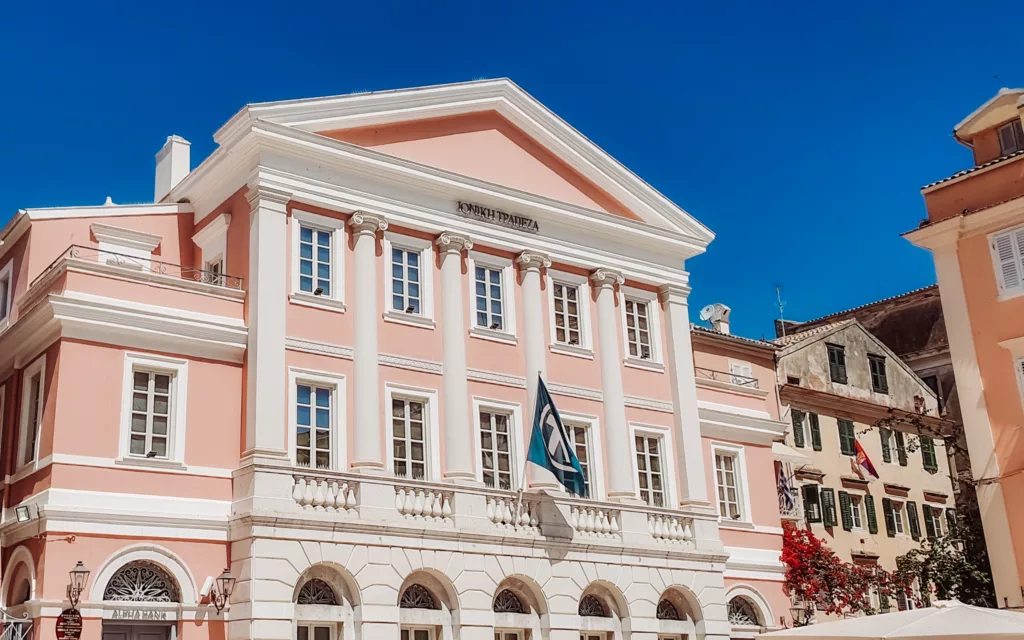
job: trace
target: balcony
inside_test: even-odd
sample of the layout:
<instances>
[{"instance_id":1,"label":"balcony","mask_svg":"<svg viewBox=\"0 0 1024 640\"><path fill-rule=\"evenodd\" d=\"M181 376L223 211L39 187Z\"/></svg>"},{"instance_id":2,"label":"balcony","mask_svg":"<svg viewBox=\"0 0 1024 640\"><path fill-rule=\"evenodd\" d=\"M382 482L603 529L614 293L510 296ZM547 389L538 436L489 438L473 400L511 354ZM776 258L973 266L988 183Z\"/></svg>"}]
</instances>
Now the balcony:
<instances>
[{"instance_id":1,"label":"balcony","mask_svg":"<svg viewBox=\"0 0 1024 640\"><path fill-rule=\"evenodd\" d=\"M697 381L699 384L702 380L716 382L722 384L729 384L754 390L759 389L759 383L756 378L695 366L694 369Z\"/></svg>"}]
</instances>

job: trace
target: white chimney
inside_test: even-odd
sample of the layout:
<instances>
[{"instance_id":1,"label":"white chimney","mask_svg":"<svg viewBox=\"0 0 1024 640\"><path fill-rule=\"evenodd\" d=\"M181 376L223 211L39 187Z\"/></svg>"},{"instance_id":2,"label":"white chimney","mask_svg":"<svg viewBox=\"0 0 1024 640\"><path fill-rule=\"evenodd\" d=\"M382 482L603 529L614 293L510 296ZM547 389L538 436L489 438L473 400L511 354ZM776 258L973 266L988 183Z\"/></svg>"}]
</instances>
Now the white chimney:
<instances>
[{"instance_id":1,"label":"white chimney","mask_svg":"<svg viewBox=\"0 0 1024 640\"><path fill-rule=\"evenodd\" d=\"M179 136L173 135L168 137L164 145L156 155L156 166L154 202L161 202L170 192L176 186L190 173L190 143Z\"/></svg>"},{"instance_id":2,"label":"white chimney","mask_svg":"<svg viewBox=\"0 0 1024 640\"><path fill-rule=\"evenodd\" d=\"M701 320L709 321L713 330L720 333L729 334L730 330L729 320L731 309L727 306L721 303L714 303L703 308L700 313Z\"/></svg>"}]
</instances>

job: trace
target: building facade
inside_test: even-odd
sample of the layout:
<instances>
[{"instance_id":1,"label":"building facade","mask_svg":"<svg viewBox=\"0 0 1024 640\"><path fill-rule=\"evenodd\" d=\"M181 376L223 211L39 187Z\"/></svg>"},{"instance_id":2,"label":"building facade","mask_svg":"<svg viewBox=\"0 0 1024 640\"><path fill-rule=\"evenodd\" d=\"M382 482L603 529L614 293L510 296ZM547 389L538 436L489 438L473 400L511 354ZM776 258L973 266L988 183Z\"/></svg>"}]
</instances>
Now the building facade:
<instances>
[{"instance_id":1,"label":"building facade","mask_svg":"<svg viewBox=\"0 0 1024 640\"><path fill-rule=\"evenodd\" d=\"M1003 89L954 127L954 139L973 151L973 167L922 188L928 215L918 228L904 235L913 243L932 251L969 453L988 550L991 558L994 584L999 606L1024 607L1024 584L1019 573L1024 562L1024 514L1012 507L1024 500L1024 452L1016 433L1024 422L1024 327L1018 319L1024 307L1022 280L1024 276L1024 233L1024 183L1021 179L1024 138L1021 121L1023 89Z\"/></svg>"},{"instance_id":2,"label":"building facade","mask_svg":"<svg viewBox=\"0 0 1024 640\"><path fill-rule=\"evenodd\" d=\"M170 637L323 640L387 637L405 640L586 640L750 637L785 616L778 509L755 478L771 468L771 441L783 433L765 347L719 335L690 337L687 259L701 253L713 237L707 229L506 79L247 106L215 134L218 150L191 171L188 142L172 136L157 157L155 204L20 210L0 233L0 409L5 487L2 529L4 606L33 620L38 638L53 638L53 620L64 607L68 572L80 559L92 570L80 604L87 638L164 640ZM544 470L524 464L538 379L543 378L569 428L590 485L587 497L568 495ZM224 567L236 578L226 609L213 606Z\"/></svg>"},{"instance_id":3,"label":"building facade","mask_svg":"<svg viewBox=\"0 0 1024 640\"><path fill-rule=\"evenodd\" d=\"M776 339L781 399L792 427L786 444L805 457L806 461L793 460L787 469L786 483L794 492L792 518L806 526L845 561L895 571L897 557L919 546L921 538L942 536L955 521L955 505L948 463L942 440L921 433L942 433L950 424L939 417L937 398L930 388L904 363L854 318L815 326ZM860 446L880 477L876 479L856 460ZM884 611L908 606L904 599L896 604L876 599L872 607Z\"/></svg>"}]
</instances>

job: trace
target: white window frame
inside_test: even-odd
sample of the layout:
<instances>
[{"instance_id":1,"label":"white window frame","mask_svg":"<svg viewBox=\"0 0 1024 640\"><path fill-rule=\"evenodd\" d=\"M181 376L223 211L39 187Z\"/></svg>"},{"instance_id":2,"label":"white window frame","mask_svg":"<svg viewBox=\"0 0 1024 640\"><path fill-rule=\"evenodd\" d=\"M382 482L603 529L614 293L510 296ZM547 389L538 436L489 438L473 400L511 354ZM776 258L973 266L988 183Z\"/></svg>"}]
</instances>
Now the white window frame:
<instances>
[{"instance_id":1,"label":"white window frame","mask_svg":"<svg viewBox=\"0 0 1024 640\"><path fill-rule=\"evenodd\" d=\"M1006 228L990 233L987 237L997 286L997 300L1000 301L1024 295L1024 236L1024 225L1019 225L1014 227ZM1014 261L1017 272L1018 284L1013 287L1008 287L1004 281L1002 266L996 246L997 241L1000 236L1008 236L1014 256Z\"/></svg>"},{"instance_id":2,"label":"white window frame","mask_svg":"<svg viewBox=\"0 0 1024 640\"><path fill-rule=\"evenodd\" d=\"M746 361L729 359L728 363L730 382L735 385L749 388L753 388L745 384L736 381L735 376L748 377L756 380L757 378L754 372L752 363ZM749 373L742 373L743 369ZM808 413L805 411L805 420Z\"/></svg>"},{"instance_id":3,"label":"white window frame","mask_svg":"<svg viewBox=\"0 0 1024 640\"><path fill-rule=\"evenodd\" d=\"M588 463L590 495L590 500L605 500L603 440L598 417L586 414L570 412L559 412L563 422L568 429L576 424L586 428L586 445L589 459ZM563 486L559 485L563 492L568 493Z\"/></svg>"},{"instance_id":4,"label":"white window frame","mask_svg":"<svg viewBox=\"0 0 1024 640\"><path fill-rule=\"evenodd\" d=\"M6 397L7 389L6 384L0 385L0 434L5 433L4 429L6 425ZM0 458L1 460L3 451L2 446L2 438L0 438Z\"/></svg>"},{"instance_id":5,"label":"white window frame","mask_svg":"<svg viewBox=\"0 0 1024 640\"><path fill-rule=\"evenodd\" d=\"M431 240L385 231L383 245L386 266L384 281L384 311L383 316L386 321L434 329L434 297L433 276L434 268L433 245ZM392 309L392 252L395 248L419 254L420 286L420 314L413 314Z\"/></svg>"},{"instance_id":6,"label":"white window frame","mask_svg":"<svg viewBox=\"0 0 1024 640\"><path fill-rule=\"evenodd\" d=\"M719 453L735 456L735 474L737 478L740 518L736 520L732 519L725 519L719 516L719 521L723 523L752 523L751 502L748 480L749 476L745 456L745 447L712 440L711 447L711 464L715 474L715 507L717 513L719 509L717 494L717 467L715 467L715 456Z\"/></svg>"},{"instance_id":7,"label":"white window frame","mask_svg":"<svg viewBox=\"0 0 1024 640\"><path fill-rule=\"evenodd\" d=\"M850 504L852 526L852 530L857 531L862 531L868 529L865 527L866 521L866 515L864 507L864 494L858 493L848 493Z\"/></svg>"},{"instance_id":8,"label":"white window frame","mask_svg":"<svg viewBox=\"0 0 1024 640\"><path fill-rule=\"evenodd\" d=\"M439 394L437 390L391 383L385 383L386 418L385 430L386 448L386 472L393 474L394 464L393 442L394 434L392 408L392 399L397 398L420 402L424 404L426 424L424 432L425 458L425 481L440 481L442 476L441 471L440 448Z\"/></svg>"},{"instance_id":9,"label":"white window frame","mask_svg":"<svg viewBox=\"0 0 1024 640\"><path fill-rule=\"evenodd\" d=\"M905 501L890 499L890 503L892 508L894 526L894 530L897 536L903 536L905 537L909 535L909 523L907 520L907 514Z\"/></svg>"},{"instance_id":10,"label":"white window frame","mask_svg":"<svg viewBox=\"0 0 1024 640\"><path fill-rule=\"evenodd\" d=\"M13 307L14 290L13 273L14 260L10 259L0 270L0 282L6 282L7 286L6 299L0 299L0 333L4 332L10 325L11 312Z\"/></svg>"},{"instance_id":11,"label":"white window frame","mask_svg":"<svg viewBox=\"0 0 1024 640\"><path fill-rule=\"evenodd\" d=\"M348 466L346 420L346 379L344 375L326 371L289 367L288 374L289 393L288 402L288 454L292 465L298 467L296 454L297 440L297 385L305 384L332 389L331 402L331 450L330 471L346 471ZM308 469L315 471L315 460Z\"/></svg>"},{"instance_id":12,"label":"white window frame","mask_svg":"<svg viewBox=\"0 0 1024 640\"><path fill-rule=\"evenodd\" d=\"M427 631L428 635L428 640L435 640L437 637L436 629L437 627L428 623L422 624L410 624L400 623L399 636L400 640L402 631L409 631L409 640L415 640L415 631ZM433 611L428 613L428 617L433 617L441 612ZM405 612L411 612L415 610L407 609L405 610L400 610L400 613Z\"/></svg>"},{"instance_id":13,"label":"white window frame","mask_svg":"<svg viewBox=\"0 0 1024 640\"><path fill-rule=\"evenodd\" d=\"M1024 135L1024 129L1019 116L1012 120L1001 125L996 129L997 138L1000 148L1000 156L1006 156L1024 150L1024 138L1020 137ZM1003 145L1003 131L1009 127L1014 140L1015 149L1006 150Z\"/></svg>"},{"instance_id":14,"label":"white window frame","mask_svg":"<svg viewBox=\"0 0 1024 640\"><path fill-rule=\"evenodd\" d=\"M345 220L316 214L298 209L293 209L290 222L291 232L291 255L290 259L291 281L291 291L289 297L290 303L316 308L341 312L345 312L344 293L345 271L344 267L346 238ZM300 226L308 227L321 231L331 233L331 256L332 262L330 295L315 296L311 293L301 291L299 283L299 262Z\"/></svg>"},{"instance_id":15,"label":"white window frame","mask_svg":"<svg viewBox=\"0 0 1024 640\"><path fill-rule=\"evenodd\" d=\"M678 501L675 461L675 450L672 431L670 427L651 424L629 422L630 441L629 445L631 453L630 460L634 494L637 499L641 499L638 478L636 436L661 438L662 442L661 458L664 492L664 508L673 509Z\"/></svg>"},{"instance_id":16,"label":"white window frame","mask_svg":"<svg viewBox=\"0 0 1024 640\"><path fill-rule=\"evenodd\" d=\"M468 308L470 333L472 337L510 344L517 344L515 304L516 283L514 262L510 259L470 250L468 257L468 276L469 303ZM498 330L476 326L476 307L475 270L477 265L502 271L502 296L504 315L504 330Z\"/></svg>"},{"instance_id":17,"label":"white window frame","mask_svg":"<svg viewBox=\"0 0 1024 640\"><path fill-rule=\"evenodd\" d=\"M889 461L886 463L884 456L880 455L881 462L884 464L899 466L899 461L897 445L895 437L895 431L896 430L884 427L880 427L880 429L885 430L880 432L880 434L887 434L885 440L888 446L890 452Z\"/></svg>"},{"instance_id":18,"label":"white window frame","mask_svg":"<svg viewBox=\"0 0 1024 640\"><path fill-rule=\"evenodd\" d=\"M310 620L302 618L295 622L295 639L297 640L298 636L297 632L298 628L303 627L308 628L307 636L308 640L315 640L315 636L313 630L314 627L327 627L330 631L330 635L329 640L338 640L339 636L338 631L338 623L333 621L325 620ZM297 607L302 606L310 606L308 605L296 605Z\"/></svg>"},{"instance_id":19,"label":"white window frame","mask_svg":"<svg viewBox=\"0 0 1024 640\"><path fill-rule=\"evenodd\" d=\"M45 415L46 386L46 357L44 353L22 370L21 375L21 383L22 387L19 429L17 466L19 470L29 467L36 468L39 464L39 452L42 428ZM29 453L27 445L30 419L31 400L30 396L31 386L28 381L36 375L39 375L40 383L38 393L38 417L32 453L32 459L26 460L26 457Z\"/></svg>"},{"instance_id":20,"label":"white window frame","mask_svg":"<svg viewBox=\"0 0 1024 640\"><path fill-rule=\"evenodd\" d=\"M203 271L211 271L210 266L215 263L220 263L219 282L210 282L224 287L225 282L227 262L227 233L231 220L231 213L221 213L201 230L192 236L193 243L200 249L201 257L200 265Z\"/></svg>"},{"instance_id":21,"label":"white window frame","mask_svg":"<svg viewBox=\"0 0 1024 640\"><path fill-rule=\"evenodd\" d=\"M482 453L480 439L479 415L481 411L510 414L511 418L510 441L510 452L511 482L513 490L523 482L523 470L521 466L524 459L523 442L522 404L497 400L486 398L474 397L472 402L473 406L473 439L474 465L477 481L483 484Z\"/></svg>"},{"instance_id":22,"label":"white window frame","mask_svg":"<svg viewBox=\"0 0 1024 640\"><path fill-rule=\"evenodd\" d=\"M593 341L591 327L591 293L589 280L587 276L557 270L548 268L546 281L549 312L548 316L549 330L549 348L551 352L588 359L593 359ZM578 288L578 306L580 318L580 345L572 345L556 341L555 322L555 309L554 286L556 282L563 285L574 286Z\"/></svg>"},{"instance_id":23,"label":"white window frame","mask_svg":"<svg viewBox=\"0 0 1024 640\"><path fill-rule=\"evenodd\" d=\"M122 396L120 426L119 451L116 463L158 467L183 467L185 462L188 371L188 360L143 353L126 352L125 356L122 385ZM130 454L131 421L134 372L136 368L147 372L171 375L171 412L168 428L168 457L163 459L152 459Z\"/></svg>"},{"instance_id":24,"label":"white window frame","mask_svg":"<svg viewBox=\"0 0 1024 640\"><path fill-rule=\"evenodd\" d=\"M627 366L664 372L661 334L660 303L658 293L621 285L619 302L624 356L624 364ZM647 307L651 353L651 358L647 359L631 356L629 352L629 344L627 323L626 304L627 299L637 303L644 303Z\"/></svg>"}]
</instances>

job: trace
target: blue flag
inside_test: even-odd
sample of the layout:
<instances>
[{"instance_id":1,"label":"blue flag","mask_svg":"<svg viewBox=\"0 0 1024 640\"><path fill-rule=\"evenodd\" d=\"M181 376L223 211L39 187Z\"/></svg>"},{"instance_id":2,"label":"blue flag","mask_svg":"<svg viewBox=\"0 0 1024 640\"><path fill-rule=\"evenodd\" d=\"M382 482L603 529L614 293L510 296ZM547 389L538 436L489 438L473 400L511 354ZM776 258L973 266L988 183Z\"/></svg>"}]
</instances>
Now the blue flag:
<instances>
[{"instance_id":1,"label":"blue flag","mask_svg":"<svg viewBox=\"0 0 1024 640\"><path fill-rule=\"evenodd\" d=\"M589 497L587 484L579 461L574 452L573 441L563 423L542 379L538 375L538 384L534 423L528 453L527 460L550 471L567 490L583 498Z\"/></svg>"}]
</instances>

